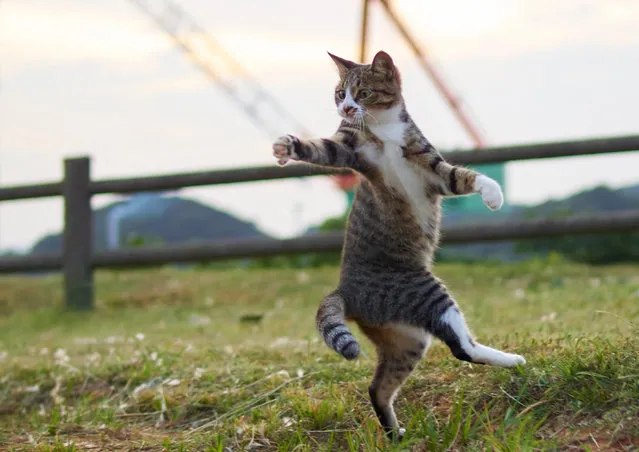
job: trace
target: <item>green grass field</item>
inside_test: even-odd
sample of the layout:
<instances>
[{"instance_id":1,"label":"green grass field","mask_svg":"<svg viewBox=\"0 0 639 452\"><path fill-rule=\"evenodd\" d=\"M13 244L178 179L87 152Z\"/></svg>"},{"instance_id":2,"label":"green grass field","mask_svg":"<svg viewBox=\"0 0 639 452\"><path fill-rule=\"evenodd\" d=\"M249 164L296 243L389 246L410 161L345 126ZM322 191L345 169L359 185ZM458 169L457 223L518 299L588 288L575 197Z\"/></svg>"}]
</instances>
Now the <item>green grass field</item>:
<instances>
[{"instance_id":1,"label":"green grass field","mask_svg":"<svg viewBox=\"0 0 639 452\"><path fill-rule=\"evenodd\" d=\"M72 313L62 310L60 279L0 278L0 450L234 451L477 450L521 451L530 450L639 450L639 266L584 267L558 261L505 265L439 265L436 270L459 301L477 338L486 344L525 355L529 363L522 369L499 369L456 361L437 340L399 394L396 406L401 424L409 430L402 444L389 444L382 435L366 396L374 365L374 350L356 330L366 353L356 362L347 362L327 348L314 330L314 315L319 300L337 284L337 269L301 270L186 270L168 269L97 273L97 309L90 313Z\"/></svg>"}]
</instances>

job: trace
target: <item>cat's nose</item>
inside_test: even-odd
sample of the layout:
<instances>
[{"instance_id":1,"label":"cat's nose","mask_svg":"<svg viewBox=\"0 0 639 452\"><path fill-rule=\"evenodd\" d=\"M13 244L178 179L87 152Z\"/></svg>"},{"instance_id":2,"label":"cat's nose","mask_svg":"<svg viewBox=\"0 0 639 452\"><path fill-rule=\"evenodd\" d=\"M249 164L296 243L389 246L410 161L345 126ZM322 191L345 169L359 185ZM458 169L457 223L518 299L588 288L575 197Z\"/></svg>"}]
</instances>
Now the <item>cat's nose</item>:
<instances>
[{"instance_id":1,"label":"cat's nose","mask_svg":"<svg viewBox=\"0 0 639 452\"><path fill-rule=\"evenodd\" d=\"M356 108L352 106L346 106L342 108L344 113L345 114L350 117L351 116L353 116L356 110Z\"/></svg>"}]
</instances>

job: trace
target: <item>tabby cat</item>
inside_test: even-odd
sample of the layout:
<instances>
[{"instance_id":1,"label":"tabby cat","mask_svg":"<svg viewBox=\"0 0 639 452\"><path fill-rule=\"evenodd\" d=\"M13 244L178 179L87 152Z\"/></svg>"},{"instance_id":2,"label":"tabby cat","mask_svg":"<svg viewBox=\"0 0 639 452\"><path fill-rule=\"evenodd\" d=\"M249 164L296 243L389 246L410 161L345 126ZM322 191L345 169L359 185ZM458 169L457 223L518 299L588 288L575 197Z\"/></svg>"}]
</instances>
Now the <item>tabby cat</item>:
<instances>
[{"instance_id":1,"label":"tabby cat","mask_svg":"<svg viewBox=\"0 0 639 452\"><path fill-rule=\"evenodd\" d=\"M344 321L353 320L377 348L378 364L369 391L372 407L389 438L402 437L405 431L399 427L392 405L398 390L425 353L432 335L444 342L456 358L473 363L509 367L525 364L523 356L503 352L474 341L458 305L444 285L431 271L433 254L438 244L442 197L479 193L489 209L499 209L504 201L498 182L477 172L447 163L423 135L406 110L400 74L387 52L379 51L370 64L363 65L329 54L337 66L340 79L335 90L335 102L342 121L336 133L330 138L302 140L292 135L281 136L273 145L273 154L281 166L292 160L332 168L349 168L359 175L359 183L346 228L339 285L320 304L316 319L317 328L329 346L349 361L358 357L361 348Z\"/></svg>"}]
</instances>

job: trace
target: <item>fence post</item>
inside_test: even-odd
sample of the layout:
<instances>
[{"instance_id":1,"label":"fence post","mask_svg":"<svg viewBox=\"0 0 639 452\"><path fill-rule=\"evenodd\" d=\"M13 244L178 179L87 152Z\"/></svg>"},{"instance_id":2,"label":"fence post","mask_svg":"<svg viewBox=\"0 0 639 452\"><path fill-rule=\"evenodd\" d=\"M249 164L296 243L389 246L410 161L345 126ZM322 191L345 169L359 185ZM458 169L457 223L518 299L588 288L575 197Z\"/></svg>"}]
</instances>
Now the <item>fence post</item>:
<instances>
[{"instance_id":1,"label":"fence post","mask_svg":"<svg viewBox=\"0 0 639 452\"><path fill-rule=\"evenodd\" d=\"M91 264L92 250L93 227L91 203L91 194L89 190L90 176L90 157L66 158L64 164L63 196L64 202L63 266L65 299L67 309L89 310L93 308L93 276Z\"/></svg>"}]
</instances>

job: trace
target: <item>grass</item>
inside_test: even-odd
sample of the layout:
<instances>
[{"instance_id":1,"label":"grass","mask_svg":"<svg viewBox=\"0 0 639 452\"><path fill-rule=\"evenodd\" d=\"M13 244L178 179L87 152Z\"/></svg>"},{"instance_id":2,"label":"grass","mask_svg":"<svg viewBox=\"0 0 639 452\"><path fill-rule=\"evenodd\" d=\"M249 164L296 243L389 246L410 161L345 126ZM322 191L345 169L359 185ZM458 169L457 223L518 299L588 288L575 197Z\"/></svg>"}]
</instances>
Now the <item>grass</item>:
<instances>
[{"instance_id":1,"label":"grass","mask_svg":"<svg viewBox=\"0 0 639 452\"><path fill-rule=\"evenodd\" d=\"M471 365L458 361L437 341L401 391L396 406L400 422L409 431L403 444L388 444L379 428L366 396L374 365L374 351L356 330L366 352L357 362L347 362L324 346L314 328L314 315L319 300L336 285L337 270L182 270L167 268L143 271L97 273L97 309L87 314L61 310L61 285L58 278L0 278L0 449L51 451L107 450L190 451L260 450L265 451L487 450L504 451L551 450L639 450L639 266L588 267L559 262L531 262L514 265L438 265L437 270L458 299L475 334L484 343L525 355L529 363L523 368L509 370Z\"/></svg>"}]
</instances>

